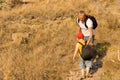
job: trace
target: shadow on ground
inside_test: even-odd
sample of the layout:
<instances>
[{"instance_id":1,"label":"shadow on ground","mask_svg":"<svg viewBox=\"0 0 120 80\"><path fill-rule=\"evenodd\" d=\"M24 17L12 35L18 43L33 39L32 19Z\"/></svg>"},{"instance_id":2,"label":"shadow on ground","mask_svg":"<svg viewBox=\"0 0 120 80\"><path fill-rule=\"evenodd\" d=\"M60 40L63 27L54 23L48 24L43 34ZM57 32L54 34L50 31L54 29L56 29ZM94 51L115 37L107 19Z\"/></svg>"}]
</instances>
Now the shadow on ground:
<instances>
[{"instance_id":1,"label":"shadow on ground","mask_svg":"<svg viewBox=\"0 0 120 80\"><path fill-rule=\"evenodd\" d=\"M23 2L19 2L22 4L32 4L36 2L34 2L25 1Z\"/></svg>"},{"instance_id":2,"label":"shadow on ground","mask_svg":"<svg viewBox=\"0 0 120 80\"><path fill-rule=\"evenodd\" d=\"M108 42L104 42L102 43L98 43L94 46L96 51L96 56L93 63L93 68L91 70L92 75L93 74L97 72L99 68L102 68L103 64L102 60L107 54L108 47L110 47L110 43Z\"/></svg>"}]
</instances>

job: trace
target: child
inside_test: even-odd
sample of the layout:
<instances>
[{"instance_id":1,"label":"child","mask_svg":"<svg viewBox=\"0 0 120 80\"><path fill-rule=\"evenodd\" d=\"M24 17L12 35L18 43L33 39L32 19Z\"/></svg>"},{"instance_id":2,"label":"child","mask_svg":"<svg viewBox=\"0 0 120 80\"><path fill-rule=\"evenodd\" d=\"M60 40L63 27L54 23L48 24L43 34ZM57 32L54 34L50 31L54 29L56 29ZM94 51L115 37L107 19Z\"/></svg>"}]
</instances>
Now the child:
<instances>
[{"instance_id":1,"label":"child","mask_svg":"<svg viewBox=\"0 0 120 80\"><path fill-rule=\"evenodd\" d=\"M83 60L83 58L81 56L83 48L83 46L85 46L84 36L80 31L77 35L77 37L78 43L76 44L75 51L73 57L73 62L75 58L75 57L79 51L79 66L81 70L82 75L81 80L85 78L86 77L90 77L90 76L89 72L91 67L92 67L92 61L90 60ZM85 67L86 69L86 75L85 72Z\"/></svg>"}]
</instances>

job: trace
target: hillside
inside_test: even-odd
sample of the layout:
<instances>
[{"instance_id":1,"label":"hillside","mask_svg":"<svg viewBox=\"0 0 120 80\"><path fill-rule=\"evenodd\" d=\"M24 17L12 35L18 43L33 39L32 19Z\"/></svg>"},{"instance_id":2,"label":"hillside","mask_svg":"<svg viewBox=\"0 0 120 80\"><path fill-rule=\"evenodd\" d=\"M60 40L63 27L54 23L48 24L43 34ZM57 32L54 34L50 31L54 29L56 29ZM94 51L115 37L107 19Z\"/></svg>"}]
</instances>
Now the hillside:
<instances>
[{"instance_id":1,"label":"hillside","mask_svg":"<svg viewBox=\"0 0 120 80\"><path fill-rule=\"evenodd\" d=\"M0 80L68 80L79 80L76 78L79 78L78 61L77 58L75 63L72 63L72 57L74 52L74 48L77 41L76 40L77 27L76 20L79 10L85 10L87 14L94 15L98 21L99 26L98 27L95 31L96 34L95 39L95 46L98 52L98 56L94 62L94 68L92 69L93 77L86 80L120 80L119 73L120 75L120 18L120 5L119 7L120 1L118 0L75 0L39 0L25 0L28 2L24 2L17 4L17 3L13 6L9 5L4 2L0 2L0 62Z\"/></svg>"}]
</instances>

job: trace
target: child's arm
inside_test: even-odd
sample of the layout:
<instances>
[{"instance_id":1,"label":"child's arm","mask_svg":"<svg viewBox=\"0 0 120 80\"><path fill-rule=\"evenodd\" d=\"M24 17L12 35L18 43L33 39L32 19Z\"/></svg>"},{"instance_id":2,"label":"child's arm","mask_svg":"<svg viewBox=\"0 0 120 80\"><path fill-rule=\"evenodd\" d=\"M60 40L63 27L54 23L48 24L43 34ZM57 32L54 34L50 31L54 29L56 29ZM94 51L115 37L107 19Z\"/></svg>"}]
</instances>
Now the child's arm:
<instances>
[{"instance_id":1,"label":"child's arm","mask_svg":"<svg viewBox=\"0 0 120 80\"><path fill-rule=\"evenodd\" d=\"M76 44L76 45L73 57L73 62L78 51L78 44Z\"/></svg>"}]
</instances>

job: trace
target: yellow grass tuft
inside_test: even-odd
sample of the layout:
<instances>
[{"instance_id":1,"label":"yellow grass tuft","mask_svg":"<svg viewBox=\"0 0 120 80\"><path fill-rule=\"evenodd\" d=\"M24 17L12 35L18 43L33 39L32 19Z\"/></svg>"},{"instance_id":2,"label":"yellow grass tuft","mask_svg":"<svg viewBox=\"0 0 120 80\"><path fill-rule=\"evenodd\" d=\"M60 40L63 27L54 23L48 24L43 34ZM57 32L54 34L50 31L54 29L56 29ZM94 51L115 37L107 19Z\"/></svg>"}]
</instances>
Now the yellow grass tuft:
<instances>
[{"instance_id":1,"label":"yellow grass tuft","mask_svg":"<svg viewBox=\"0 0 120 80\"><path fill-rule=\"evenodd\" d=\"M7 9L4 5L4 9L0 10L0 44L0 79L3 80L65 80L71 70L76 69L78 70L78 64L77 60L73 65L72 60L72 58L76 42L76 38L77 28L76 19L78 15L79 10L83 9L84 10L89 14L95 16L98 22L98 27L95 31L96 35L95 39L95 45L98 52L99 52L97 61L102 63L96 63L102 67L101 73L99 73L99 68L98 70L94 75L96 76L91 79L97 79L97 76L101 78L97 80L119 80L119 72L120 70L119 65L120 59L119 61L120 41L119 35L120 33L120 25L119 4L119 0L84 0L80 1L80 0L76 1L72 0L30 0L25 2L27 2L28 3L17 4L12 8ZM111 63L113 64L115 65L111 65Z\"/></svg>"}]
</instances>

